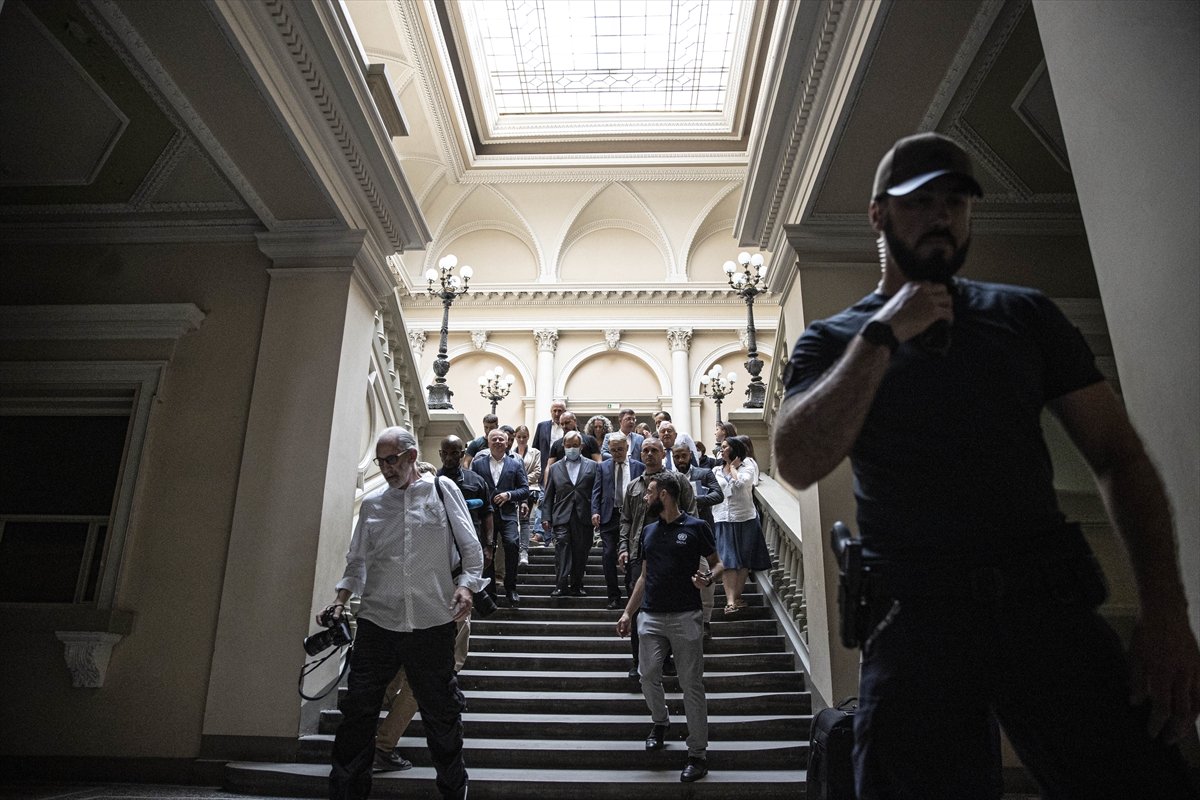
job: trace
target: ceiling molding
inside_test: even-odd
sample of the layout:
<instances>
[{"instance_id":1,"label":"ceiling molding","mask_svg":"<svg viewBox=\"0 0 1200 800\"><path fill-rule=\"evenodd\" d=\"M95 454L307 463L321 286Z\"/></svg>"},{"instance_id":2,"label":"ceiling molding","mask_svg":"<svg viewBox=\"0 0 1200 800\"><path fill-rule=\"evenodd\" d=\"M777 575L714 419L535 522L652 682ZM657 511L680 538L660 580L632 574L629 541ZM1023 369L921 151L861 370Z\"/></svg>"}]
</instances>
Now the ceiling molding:
<instances>
[{"instance_id":1,"label":"ceiling molding","mask_svg":"<svg viewBox=\"0 0 1200 800\"><path fill-rule=\"evenodd\" d=\"M694 283L684 286L680 284L633 287L627 285L613 286L569 284L551 284L488 286L473 285L470 291L455 299L455 308L474 306L558 306L574 304L601 305L670 305L689 304L743 306L745 302L724 284L704 286ZM408 295L400 299L405 308L441 307L441 300L430 296L423 288L411 287L407 276L403 275ZM764 305L778 305L778 298L761 294L755 301Z\"/></svg>"},{"instance_id":2,"label":"ceiling molding","mask_svg":"<svg viewBox=\"0 0 1200 800\"><path fill-rule=\"evenodd\" d=\"M252 242L257 234L265 229L258 218L232 218L153 220L99 220L93 217L75 220L27 221L0 223L0 232L6 242L19 242L39 244L90 244L209 243Z\"/></svg>"},{"instance_id":3,"label":"ceiling molding","mask_svg":"<svg viewBox=\"0 0 1200 800\"><path fill-rule=\"evenodd\" d=\"M494 334L515 332L527 334L538 327L550 327L559 332L601 332L616 329L624 334L640 332L664 333L672 325L664 322L662 318L629 318L607 317L603 319L581 319L547 318L544 322L526 319L497 318L493 316L472 317L453 312L451 333L461 333L476 330L487 330ZM696 332L727 331L736 333L746 328L746 320L743 316L736 318L706 318ZM435 330L425 324L441 324L435 316L413 320L410 313L406 318L406 324L410 330ZM756 318L755 324L756 330L775 330L778 326L778 319L774 314L760 323ZM403 305L406 311L412 311L407 302Z\"/></svg>"},{"instance_id":4,"label":"ceiling molding","mask_svg":"<svg viewBox=\"0 0 1200 800\"><path fill-rule=\"evenodd\" d=\"M192 303L162 304L56 305L0 306L0 340L10 341L19 340L175 340L200 326L207 315Z\"/></svg>"},{"instance_id":5,"label":"ceiling molding","mask_svg":"<svg viewBox=\"0 0 1200 800\"><path fill-rule=\"evenodd\" d=\"M983 0L968 31L950 64L920 124L919 131L931 131L937 128L946 114L951 102L965 79L970 75L970 69L1008 0ZM1005 42L1019 15L1008 20L1009 30ZM978 84L973 91L978 91Z\"/></svg>"}]
</instances>

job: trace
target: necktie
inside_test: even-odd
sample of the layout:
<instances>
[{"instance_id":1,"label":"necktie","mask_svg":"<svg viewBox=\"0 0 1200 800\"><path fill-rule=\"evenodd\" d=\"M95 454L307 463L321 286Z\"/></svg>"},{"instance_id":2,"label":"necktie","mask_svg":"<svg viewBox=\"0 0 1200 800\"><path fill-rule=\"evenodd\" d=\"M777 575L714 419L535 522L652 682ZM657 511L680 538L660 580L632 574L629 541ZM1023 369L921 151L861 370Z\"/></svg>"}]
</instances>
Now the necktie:
<instances>
[{"instance_id":1,"label":"necktie","mask_svg":"<svg viewBox=\"0 0 1200 800\"><path fill-rule=\"evenodd\" d=\"M621 498L623 493L624 483L624 474L625 464L621 462L617 464L616 483L616 497Z\"/></svg>"}]
</instances>

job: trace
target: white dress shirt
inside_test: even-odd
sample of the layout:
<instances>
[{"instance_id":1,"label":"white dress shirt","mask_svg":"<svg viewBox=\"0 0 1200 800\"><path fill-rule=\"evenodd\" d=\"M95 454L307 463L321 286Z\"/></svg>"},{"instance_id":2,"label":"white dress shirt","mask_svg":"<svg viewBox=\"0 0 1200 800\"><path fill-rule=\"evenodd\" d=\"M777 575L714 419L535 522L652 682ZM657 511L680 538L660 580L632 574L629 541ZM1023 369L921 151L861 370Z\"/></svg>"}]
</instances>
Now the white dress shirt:
<instances>
[{"instance_id":1,"label":"white dress shirt","mask_svg":"<svg viewBox=\"0 0 1200 800\"><path fill-rule=\"evenodd\" d=\"M489 455L489 459L490 471L493 478L493 485L498 486L503 469L504 463L504 456L499 461Z\"/></svg>"},{"instance_id":2,"label":"white dress shirt","mask_svg":"<svg viewBox=\"0 0 1200 800\"><path fill-rule=\"evenodd\" d=\"M742 522L754 519L757 513L753 503L753 488L758 479L757 465L751 460L741 462L734 476L727 474L723 466L713 471L726 499L713 507L714 522Z\"/></svg>"},{"instance_id":3,"label":"white dress shirt","mask_svg":"<svg viewBox=\"0 0 1200 800\"><path fill-rule=\"evenodd\" d=\"M405 489L385 488L363 498L357 524L349 546L346 570L336 589L346 589L361 597L359 616L391 631L407 632L442 625L454 619L451 607L456 584L478 592L488 584L482 577L483 554L464 499L455 483L441 477L443 506L431 475L422 475ZM461 562L463 570L456 580L451 571Z\"/></svg>"}]
</instances>

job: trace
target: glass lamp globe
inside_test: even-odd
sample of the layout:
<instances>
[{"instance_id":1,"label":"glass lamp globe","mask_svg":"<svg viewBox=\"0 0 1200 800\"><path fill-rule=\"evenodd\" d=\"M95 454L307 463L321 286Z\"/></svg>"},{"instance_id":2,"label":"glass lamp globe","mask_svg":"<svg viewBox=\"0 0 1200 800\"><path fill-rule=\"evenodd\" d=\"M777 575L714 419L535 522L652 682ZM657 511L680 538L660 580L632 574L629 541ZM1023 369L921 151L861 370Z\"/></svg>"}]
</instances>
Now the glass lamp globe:
<instances>
[{"instance_id":1,"label":"glass lamp globe","mask_svg":"<svg viewBox=\"0 0 1200 800\"><path fill-rule=\"evenodd\" d=\"M736 265L732 260L724 262L723 269L726 274L732 275L736 269Z\"/></svg>"},{"instance_id":2,"label":"glass lamp globe","mask_svg":"<svg viewBox=\"0 0 1200 800\"><path fill-rule=\"evenodd\" d=\"M460 273L464 279L469 279L473 277L473 268L468 265L463 265L460 271Z\"/></svg>"}]
</instances>

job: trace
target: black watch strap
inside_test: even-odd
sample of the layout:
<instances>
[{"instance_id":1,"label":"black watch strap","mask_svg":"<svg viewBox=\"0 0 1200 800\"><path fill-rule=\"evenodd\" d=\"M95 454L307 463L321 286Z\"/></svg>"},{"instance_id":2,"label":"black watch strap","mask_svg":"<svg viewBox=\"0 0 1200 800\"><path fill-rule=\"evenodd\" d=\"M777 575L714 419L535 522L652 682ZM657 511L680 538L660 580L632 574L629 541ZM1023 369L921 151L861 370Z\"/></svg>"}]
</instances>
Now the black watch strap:
<instances>
[{"instance_id":1,"label":"black watch strap","mask_svg":"<svg viewBox=\"0 0 1200 800\"><path fill-rule=\"evenodd\" d=\"M889 324L878 320L872 320L861 330L860 335L867 341L875 345L888 347L891 353L895 353L900 344Z\"/></svg>"}]
</instances>

